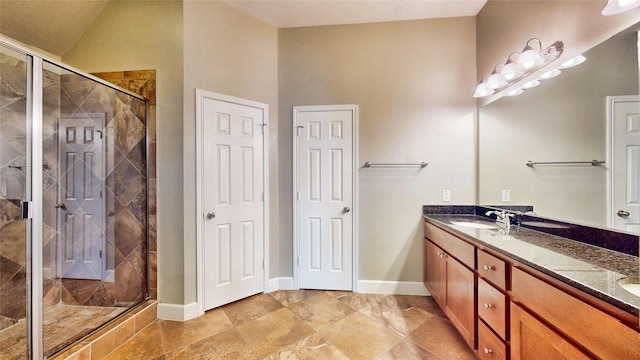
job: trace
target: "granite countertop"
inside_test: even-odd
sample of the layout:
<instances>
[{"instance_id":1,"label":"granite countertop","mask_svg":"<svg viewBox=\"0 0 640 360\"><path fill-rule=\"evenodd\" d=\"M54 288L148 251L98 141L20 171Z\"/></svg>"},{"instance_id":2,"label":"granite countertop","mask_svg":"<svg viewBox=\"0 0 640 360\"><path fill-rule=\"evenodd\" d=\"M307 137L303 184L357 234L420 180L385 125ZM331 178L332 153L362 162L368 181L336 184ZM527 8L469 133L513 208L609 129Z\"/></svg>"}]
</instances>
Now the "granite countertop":
<instances>
[{"instance_id":1,"label":"granite countertop","mask_svg":"<svg viewBox=\"0 0 640 360\"><path fill-rule=\"evenodd\" d=\"M486 217L475 215L424 215L429 221L437 225L444 226L454 232L471 239L484 246L566 283L637 316L640 314L640 298L624 289L618 284L618 280L625 278L638 278L640 271L639 257L569 239L513 225L507 235L502 229L480 229L452 224L452 222L476 222L488 225L496 225L494 221Z\"/></svg>"}]
</instances>

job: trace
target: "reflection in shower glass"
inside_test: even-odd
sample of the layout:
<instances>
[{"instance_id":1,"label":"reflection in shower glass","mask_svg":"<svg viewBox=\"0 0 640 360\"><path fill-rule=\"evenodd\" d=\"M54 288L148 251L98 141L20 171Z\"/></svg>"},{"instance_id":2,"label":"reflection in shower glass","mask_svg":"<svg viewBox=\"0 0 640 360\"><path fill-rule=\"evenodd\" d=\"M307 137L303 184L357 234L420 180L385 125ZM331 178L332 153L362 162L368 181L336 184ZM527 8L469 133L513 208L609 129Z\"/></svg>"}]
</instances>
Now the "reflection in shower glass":
<instances>
[{"instance_id":1,"label":"reflection in shower glass","mask_svg":"<svg viewBox=\"0 0 640 360\"><path fill-rule=\"evenodd\" d=\"M27 298L28 278L26 249L27 234L26 229L27 221L20 218L20 202L27 200L27 187L29 183L27 167L27 67L28 59L26 55L18 53L0 45L0 358L28 358L26 319L28 315L28 303Z\"/></svg>"},{"instance_id":2,"label":"reflection in shower glass","mask_svg":"<svg viewBox=\"0 0 640 360\"><path fill-rule=\"evenodd\" d=\"M146 146L146 105L144 101L62 68L45 62L43 77L43 157L44 168L43 207L43 263L44 289L43 302L44 346L46 355L54 352L110 320L147 297L147 229Z\"/></svg>"}]
</instances>

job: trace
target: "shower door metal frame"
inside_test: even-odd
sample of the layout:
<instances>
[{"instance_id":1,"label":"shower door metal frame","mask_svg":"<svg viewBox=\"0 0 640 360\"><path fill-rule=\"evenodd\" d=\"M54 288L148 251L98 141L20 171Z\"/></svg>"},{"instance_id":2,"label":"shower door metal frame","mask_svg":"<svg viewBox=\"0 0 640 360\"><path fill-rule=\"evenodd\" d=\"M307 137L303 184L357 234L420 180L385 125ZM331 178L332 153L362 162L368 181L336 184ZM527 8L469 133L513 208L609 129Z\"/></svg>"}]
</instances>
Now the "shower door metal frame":
<instances>
[{"instance_id":1,"label":"shower door metal frame","mask_svg":"<svg viewBox=\"0 0 640 360\"><path fill-rule=\"evenodd\" d=\"M104 80L71 67L25 46L5 36L0 33L0 45L4 46L25 55L27 60L26 157L26 167L25 202L28 203L29 213L26 219L26 234L27 302L27 339L29 359L44 360L43 321L43 212L43 138L43 70L45 61L66 70L80 75L95 82L144 101L148 112L148 102L141 96L125 89L120 88ZM148 161L145 169L147 201L147 219L148 217ZM147 299L149 294L149 265L147 261ZM146 150L148 155L149 147L148 127L146 128ZM148 220L146 233L147 249L149 241Z\"/></svg>"}]
</instances>

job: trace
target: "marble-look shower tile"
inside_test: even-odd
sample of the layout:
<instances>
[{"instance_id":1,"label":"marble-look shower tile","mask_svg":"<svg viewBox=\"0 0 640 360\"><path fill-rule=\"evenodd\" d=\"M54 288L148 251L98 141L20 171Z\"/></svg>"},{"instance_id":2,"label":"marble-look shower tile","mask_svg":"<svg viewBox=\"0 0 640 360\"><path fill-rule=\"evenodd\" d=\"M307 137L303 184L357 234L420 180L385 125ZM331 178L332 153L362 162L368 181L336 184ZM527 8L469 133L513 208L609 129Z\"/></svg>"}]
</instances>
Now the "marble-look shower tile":
<instances>
[{"instance_id":1,"label":"marble-look shower tile","mask_svg":"<svg viewBox=\"0 0 640 360\"><path fill-rule=\"evenodd\" d=\"M5 256L0 256L0 288L3 288L6 283L14 277L17 273L23 266L11 260L4 257Z\"/></svg>"},{"instance_id":2,"label":"marble-look shower tile","mask_svg":"<svg viewBox=\"0 0 640 360\"><path fill-rule=\"evenodd\" d=\"M165 344L166 352L170 353L178 349L203 339L220 333L233 327L232 323L224 312L219 309L215 309L206 312L204 315L184 322L176 321L161 321L160 325Z\"/></svg>"},{"instance_id":3,"label":"marble-look shower tile","mask_svg":"<svg viewBox=\"0 0 640 360\"><path fill-rule=\"evenodd\" d=\"M120 111L115 116L113 120L110 124L115 128L115 135L116 133L115 144L116 148L124 154L126 154L146 135L146 129L144 124L130 111Z\"/></svg>"},{"instance_id":4,"label":"marble-look shower tile","mask_svg":"<svg viewBox=\"0 0 640 360\"><path fill-rule=\"evenodd\" d=\"M305 324L294 314L288 308L282 308L256 319L236 327L238 331L256 353L258 358L262 358L313 334L313 329Z\"/></svg>"},{"instance_id":5,"label":"marble-look shower tile","mask_svg":"<svg viewBox=\"0 0 640 360\"><path fill-rule=\"evenodd\" d=\"M351 359L374 359L387 351L400 340L402 336L388 329L384 325L358 312L356 312L341 320L318 331L326 340Z\"/></svg>"},{"instance_id":6,"label":"marble-look shower tile","mask_svg":"<svg viewBox=\"0 0 640 360\"><path fill-rule=\"evenodd\" d=\"M0 341L0 358L4 359L5 357L10 358L13 356L20 355L25 356L27 353L27 337L26 322L23 320L8 328L2 330Z\"/></svg>"},{"instance_id":7,"label":"marble-look shower tile","mask_svg":"<svg viewBox=\"0 0 640 360\"><path fill-rule=\"evenodd\" d=\"M185 346L167 354L167 360L198 359L216 360L219 359L250 360L257 359L255 354L245 342L236 329L232 328L216 335L207 337L203 339Z\"/></svg>"},{"instance_id":8,"label":"marble-look shower tile","mask_svg":"<svg viewBox=\"0 0 640 360\"><path fill-rule=\"evenodd\" d=\"M5 283L4 289L11 289L11 291L0 291L0 315L13 319L21 319L26 317L26 295L27 291L26 282L26 270L23 266L20 270Z\"/></svg>"},{"instance_id":9,"label":"marble-look shower tile","mask_svg":"<svg viewBox=\"0 0 640 360\"><path fill-rule=\"evenodd\" d=\"M264 294L258 294L232 303L224 306L224 311L235 326L238 326L242 324L255 319L272 312L282 307L280 303L271 296Z\"/></svg>"},{"instance_id":10,"label":"marble-look shower tile","mask_svg":"<svg viewBox=\"0 0 640 360\"><path fill-rule=\"evenodd\" d=\"M141 173L127 160L124 160L119 163L111 174L105 179L106 185L113 193L118 200L123 204L127 204L140 192L145 188L145 179Z\"/></svg>"},{"instance_id":11,"label":"marble-look shower tile","mask_svg":"<svg viewBox=\"0 0 640 360\"><path fill-rule=\"evenodd\" d=\"M65 296L66 295L63 291L63 301L68 304L72 304L74 303L81 304L85 304L88 300L96 291L100 287L101 283L100 281L90 280L76 279L72 279L62 278L62 285L66 290L68 295L72 297L73 301L69 301Z\"/></svg>"},{"instance_id":12,"label":"marble-look shower tile","mask_svg":"<svg viewBox=\"0 0 640 360\"><path fill-rule=\"evenodd\" d=\"M141 242L145 241L145 230L142 226L128 210L123 210L115 217L113 224L110 225L107 230L107 235L113 242L117 250L126 258Z\"/></svg>"},{"instance_id":13,"label":"marble-look shower tile","mask_svg":"<svg viewBox=\"0 0 640 360\"><path fill-rule=\"evenodd\" d=\"M337 321L338 321L355 312L353 308L341 301L324 293L319 294L290 305L288 308L306 323L317 331Z\"/></svg>"},{"instance_id":14,"label":"marble-look shower tile","mask_svg":"<svg viewBox=\"0 0 640 360\"><path fill-rule=\"evenodd\" d=\"M408 339L422 348L442 359L449 359L472 360L476 359L475 355L452 325L449 320L434 316L426 321L409 335Z\"/></svg>"},{"instance_id":15,"label":"marble-look shower tile","mask_svg":"<svg viewBox=\"0 0 640 360\"><path fill-rule=\"evenodd\" d=\"M134 303L143 299L146 292L146 280L130 262L126 260L115 269L115 283L114 287L116 300L118 305L130 306Z\"/></svg>"}]
</instances>

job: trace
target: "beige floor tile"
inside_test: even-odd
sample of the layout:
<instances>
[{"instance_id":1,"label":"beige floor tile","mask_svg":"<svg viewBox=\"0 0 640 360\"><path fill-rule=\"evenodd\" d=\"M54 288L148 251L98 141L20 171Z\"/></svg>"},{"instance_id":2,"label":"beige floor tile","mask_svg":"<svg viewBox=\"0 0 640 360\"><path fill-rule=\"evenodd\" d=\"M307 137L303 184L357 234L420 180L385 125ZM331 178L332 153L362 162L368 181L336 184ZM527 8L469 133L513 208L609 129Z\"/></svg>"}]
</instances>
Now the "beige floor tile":
<instances>
[{"instance_id":1,"label":"beige floor tile","mask_svg":"<svg viewBox=\"0 0 640 360\"><path fill-rule=\"evenodd\" d=\"M385 352L397 343L403 337L388 329L378 322L358 312L356 312L339 321L320 330L319 333L331 344L351 359L373 359Z\"/></svg>"},{"instance_id":2,"label":"beige floor tile","mask_svg":"<svg viewBox=\"0 0 640 360\"><path fill-rule=\"evenodd\" d=\"M335 292L327 292L327 294L331 295L344 302L356 310L360 310L362 308L370 301L375 301L375 298L379 295L371 294L364 294L348 292Z\"/></svg>"},{"instance_id":3,"label":"beige floor tile","mask_svg":"<svg viewBox=\"0 0 640 360\"><path fill-rule=\"evenodd\" d=\"M273 297L266 294L258 294L245 299L240 300L222 307L225 312L233 324L237 326L260 317L276 310L282 308L282 304Z\"/></svg>"},{"instance_id":4,"label":"beige floor tile","mask_svg":"<svg viewBox=\"0 0 640 360\"><path fill-rule=\"evenodd\" d=\"M262 358L290 345L300 340L313 334L313 329L305 324L292 312L286 308L282 308L276 311L237 327L237 329L245 340L257 354L258 358Z\"/></svg>"},{"instance_id":5,"label":"beige floor tile","mask_svg":"<svg viewBox=\"0 0 640 360\"><path fill-rule=\"evenodd\" d=\"M319 333L314 333L313 335L298 341L292 345L279 350L264 359L271 360L287 359L306 360L320 359L327 360L331 359L336 360L350 360L336 348L326 342L324 338Z\"/></svg>"},{"instance_id":6,"label":"beige floor tile","mask_svg":"<svg viewBox=\"0 0 640 360\"><path fill-rule=\"evenodd\" d=\"M460 359L469 360L477 358L453 326L449 320L436 317L432 317L423 323L422 325L412 332L408 338L414 343L433 354L443 359Z\"/></svg>"},{"instance_id":7,"label":"beige floor tile","mask_svg":"<svg viewBox=\"0 0 640 360\"><path fill-rule=\"evenodd\" d=\"M324 291L314 290L280 290L267 294L274 298L281 303L285 307L303 300L321 293Z\"/></svg>"},{"instance_id":8,"label":"beige floor tile","mask_svg":"<svg viewBox=\"0 0 640 360\"><path fill-rule=\"evenodd\" d=\"M149 326L104 358L104 360L153 360L164 355L165 351L163 344L163 339L160 327L160 323L154 323Z\"/></svg>"},{"instance_id":9,"label":"beige floor tile","mask_svg":"<svg viewBox=\"0 0 640 360\"><path fill-rule=\"evenodd\" d=\"M212 360L223 359L246 360L251 360L256 359L255 354L242 338L236 329L230 329L216 335L208 337L172 352L167 355L167 360L180 360L184 359L197 360L203 359Z\"/></svg>"},{"instance_id":10,"label":"beige floor tile","mask_svg":"<svg viewBox=\"0 0 640 360\"><path fill-rule=\"evenodd\" d=\"M427 320L434 315L420 308L414 307L407 303L399 301L395 296L385 296L369 297L364 305L359 311L369 317L379 321L386 327L394 331L403 336L406 336Z\"/></svg>"},{"instance_id":11,"label":"beige floor tile","mask_svg":"<svg viewBox=\"0 0 640 360\"><path fill-rule=\"evenodd\" d=\"M347 304L327 294L322 293L317 295L293 304L288 307L291 311L301 318L306 324L317 330L319 330L326 326L342 319L356 311Z\"/></svg>"},{"instance_id":12,"label":"beige floor tile","mask_svg":"<svg viewBox=\"0 0 640 360\"><path fill-rule=\"evenodd\" d=\"M160 324L165 346L167 352L172 352L177 349L206 338L217 334L233 327L231 322L223 310L219 309L215 309L206 312L204 315L184 322L176 321L161 321Z\"/></svg>"},{"instance_id":13,"label":"beige floor tile","mask_svg":"<svg viewBox=\"0 0 640 360\"><path fill-rule=\"evenodd\" d=\"M406 339L405 338L377 359L378 360L445 360L447 359L442 359L431 353L423 349L419 346Z\"/></svg>"}]
</instances>

